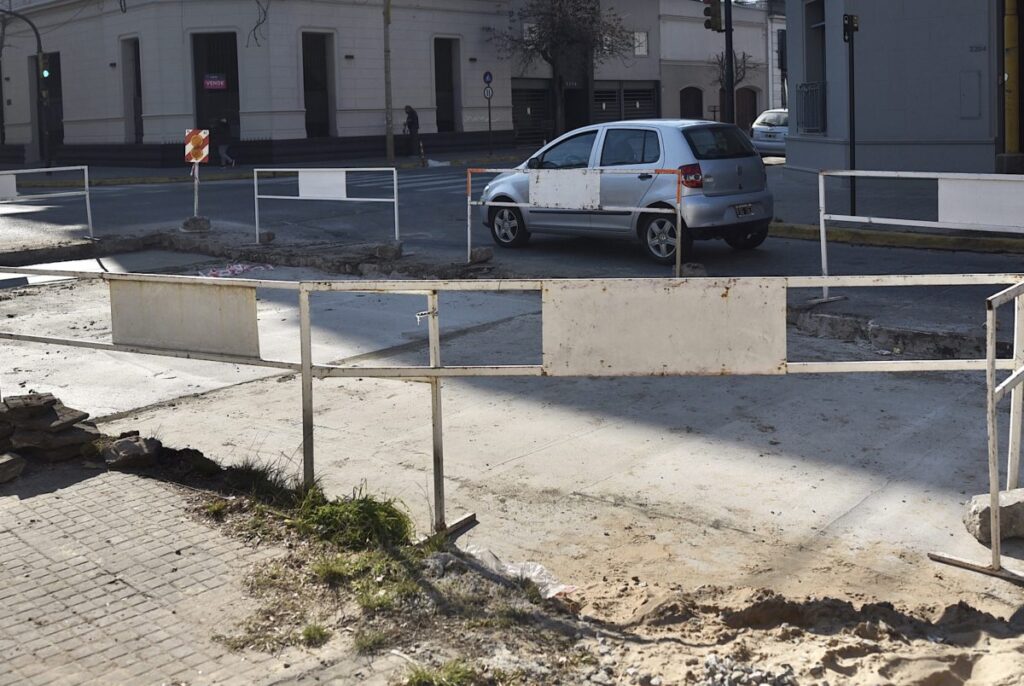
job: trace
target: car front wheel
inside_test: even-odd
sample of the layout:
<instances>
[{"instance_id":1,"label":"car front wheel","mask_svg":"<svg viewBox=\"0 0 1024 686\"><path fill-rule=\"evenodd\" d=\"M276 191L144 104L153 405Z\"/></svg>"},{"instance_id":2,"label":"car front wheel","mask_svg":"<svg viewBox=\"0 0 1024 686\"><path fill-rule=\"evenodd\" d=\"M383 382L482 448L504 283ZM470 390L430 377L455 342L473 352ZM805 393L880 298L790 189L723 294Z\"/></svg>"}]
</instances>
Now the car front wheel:
<instances>
[{"instance_id":1,"label":"car front wheel","mask_svg":"<svg viewBox=\"0 0 1024 686\"><path fill-rule=\"evenodd\" d=\"M489 220L493 241L501 247L518 247L527 243L530 235L526 230L522 215L518 208L512 207L491 207Z\"/></svg>"},{"instance_id":2,"label":"car front wheel","mask_svg":"<svg viewBox=\"0 0 1024 686\"><path fill-rule=\"evenodd\" d=\"M683 261L687 261L692 251L692 238L684 226L681 232L681 236L677 235L675 216L658 214L645 217L642 221L639 233L644 250L648 257L662 264L671 264L675 263L677 244L681 247Z\"/></svg>"}]
</instances>

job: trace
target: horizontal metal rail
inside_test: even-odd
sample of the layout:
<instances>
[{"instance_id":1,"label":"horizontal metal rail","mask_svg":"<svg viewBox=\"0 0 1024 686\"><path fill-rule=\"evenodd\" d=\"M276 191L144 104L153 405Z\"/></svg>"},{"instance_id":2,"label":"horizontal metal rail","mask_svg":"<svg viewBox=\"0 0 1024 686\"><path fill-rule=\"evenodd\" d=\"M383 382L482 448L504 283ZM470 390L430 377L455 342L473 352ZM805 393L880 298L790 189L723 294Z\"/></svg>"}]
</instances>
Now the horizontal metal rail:
<instances>
[{"instance_id":1,"label":"horizontal metal rail","mask_svg":"<svg viewBox=\"0 0 1024 686\"><path fill-rule=\"evenodd\" d=\"M987 298L987 309L995 309L1011 301L1024 295L1024 282L1021 282Z\"/></svg>"},{"instance_id":2,"label":"horizontal metal rail","mask_svg":"<svg viewBox=\"0 0 1024 686\"><path fill-rule=\"evenodd\" d=\"M300 372L301 366L297 363L292 363L224 354L208 353L139 346L131 346L67 338L39 336L0 331L0 339L92 349L114 352L136 353L157 356L209 361L242 365L286 369Z\"/></svg>"},{"instance_id":3,"label":"horizontal metal rail","mask_svg":"<svg viewBox=\"0 0 1024 686\"><path fill-rule=\"evenodd\" d=\"M925 172L901 171L843 170L823 170L818 173L823 176L846 177L891 178L935 180L942 179L976 180L1011 181L1024 181L1024 175L971 173L957 172Z\"/></svg>"},{"instance_id":4,"label":"horizontal metal rail","mask_svg":"<svg viewBox=\"0 0 1024 686\"><path fill-rule=\"evenodd\" d=\"M890 218L883 218L854 215L832 214L826 214L822 216L826 220L861 223L871 225L897 226L954 229L1010 233L1024 233L1024 227L1018 226L947 222Z\"/></svg>"},{"instance_id":5,"label":"horizontal metal rail","mask_svg":"<svg viewBox=\"0 0 1024 686\"><path fill-rule=\"evenodd\" d=\"M897 360L840 361L786 362L786 373L861 373L884 372L942 372L965 371L984 371L988 362L984 357L980 359L943 359ZM997 369L1014 369L1014 359L997 359L996 364Z\"/></svg>"},{"instance_id":6,"label":"horizontal metal rail","mask_svg":"<svg viewBox=\"0 0 1024 686\"><path fill-rule=\"evenodd\" d=\"M89 271L48 269L33 267L11 267L0 265L0 272L17 274L51 276L94 280L113 281L122 280L164 283L183 283L201 285L213 285L226 287L257 288L289 290L298 290L301 283L297 281L208 277L184 275L171 275L136 273L96 272Z\"/></svg>"}]
</instances>

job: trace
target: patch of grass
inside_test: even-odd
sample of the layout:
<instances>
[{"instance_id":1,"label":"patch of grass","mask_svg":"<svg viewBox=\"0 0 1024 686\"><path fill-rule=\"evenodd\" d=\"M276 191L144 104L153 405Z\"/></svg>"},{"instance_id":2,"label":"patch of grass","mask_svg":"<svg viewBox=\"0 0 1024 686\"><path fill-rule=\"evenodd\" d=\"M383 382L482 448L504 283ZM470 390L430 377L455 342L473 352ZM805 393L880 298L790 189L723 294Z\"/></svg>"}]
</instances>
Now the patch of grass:
<instances>
[{"instance_id":1,"label":"patch of grass","mask_svg":"<svg viewBox=\"0 0 1024 686\"><path fill-rule=\"evenodd\" d=\"M359 654L371 654L379 652L394 642L394 636L390 633L374 629L357 630L354 635L354 647Z\"/></svg>"},{"instance_id":2,"label":"patch of grass","mask_svg":"<svg viewBox=\"0 0 1024 686\"><path fill-rule=\"evenodd\" d=\"M516 585L523 594L527 601L535 605L543 605L544 599L539 587L531 580L522 577L515 580Z\"/></svg>"},{"instance_id":3,"label":"patch of grass","mask_svg":"<svg viewBox=\"0 0 1024 686\"><path fill-rule=\"evenodd\" d=\"M308 647L319 647L325 644L331 636L331 632L325 627L319 624L312 623L305 626L301 633L301 637L302 643Z\"/></svg>"},{"instance_id":4,"label":"patch of grass","mask_svg":"<svg viewBox=\"0 0 1024 686\"><path fill-rule=\"evenodd\" d=\"M379 582L374 578L365 578L355 585L355 599L360 608L366 612L379 612L391 610L401 601L416 597L420 592L420 587L413 579L409 578Z\"/></svg>"},{"instance_id":5,"label":"patch of grass","mask_svg":"<svg viewBox=\"0 0 1024 686\"><path fill-rule=\"evenodd\" d=\"M311 565L311 572L318 581L333 588L341 586L353 578L354 566L350 560L342 555L336 557L320 559Z\"/></svg>"},{"instance_id":6,"label":"patch of grass","mask_svg":"<svg viewBox=\"0 0 1024 686\"><path fill-rule=\"evenodd\" d=\"M393 500L382 500L358 490L350 497L327 501L317 489L318 495L310 492L300 506L299 511L300 522L306 529L322 540L327 541L344 549L358 551L374 548L390 548L410 545L414 525L408 515L397 507Z\"/></svg>"},{"instance_id":7,"label":"patch of grass","mask_svg":"<svg viewBox=\"0 0 1024 686\"><path fill-rule=\"evenodd\" d=\"M250 496L255 500L279 508L293 508L299 505L307 494L299 479L293 476L288 476L280 466L258 461L254 458L248 458L238 465L225 469L225 482L228 487L236 491ZM320 490L315 488L309 490Z\"/></svg>"},{"instance_id":8,"label":"patch of grass","mask_svg":"<svg viewBox=\"0 0 1024 686\"><path fill-rule=\"evenodd\" d=\"M477 671L461 660L455 660L436 668L417 666L410 671L405 682L405 686L473 686L481 682L480 676Z\"/></svg>"},{"instance_id":9,"label":"patch of grass","mask_svg":"<svg viewBox=\"0 0 1024 686\"><path fill-rule=\"evenodd\" d=\"M216 499L203 506L204 512L210 517L218 521L222 521L228 512L228 501L223 499Z\"/></svg>"}]
</instances>

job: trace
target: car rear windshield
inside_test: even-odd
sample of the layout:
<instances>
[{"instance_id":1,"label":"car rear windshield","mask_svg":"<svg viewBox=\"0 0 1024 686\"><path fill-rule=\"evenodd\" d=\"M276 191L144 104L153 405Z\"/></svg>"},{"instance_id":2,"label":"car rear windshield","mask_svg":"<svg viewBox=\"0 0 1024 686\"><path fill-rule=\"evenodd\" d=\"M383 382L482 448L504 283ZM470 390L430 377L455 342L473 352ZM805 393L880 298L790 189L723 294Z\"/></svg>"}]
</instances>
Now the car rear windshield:
<instances>
[{"instance_id":1,"label":"car rear windshield","mask_svg":"<svg viewBox=\"0 0 1024 686\"><path fill-rule=\"evenodd\" d=\"M777 127L784 127L788 126L788 112L772 112L765 112L755 120L754 125L759 125Z\"/></svg>"},{"instance_id":2,"label":"car rear windshield","mask_svg":"<svg viewBox=\"0 0 1024 686\"><path fill-rule=\"evenodd\" d=\"M737 127L730 125L717 125L713 126L687 127L683 130L683 134L697 159L702 160L725 159L752 156L757 154L750 143L746 135Z\"/></svg>"}]
</instances>

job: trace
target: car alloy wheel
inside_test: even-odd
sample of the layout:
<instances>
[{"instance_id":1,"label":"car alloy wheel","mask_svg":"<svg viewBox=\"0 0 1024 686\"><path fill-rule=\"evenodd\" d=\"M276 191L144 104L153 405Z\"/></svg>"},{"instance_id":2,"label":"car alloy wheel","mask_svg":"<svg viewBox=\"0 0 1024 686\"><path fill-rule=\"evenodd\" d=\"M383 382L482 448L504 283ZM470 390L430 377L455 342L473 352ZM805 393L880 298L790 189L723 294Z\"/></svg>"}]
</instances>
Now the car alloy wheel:
<instances>
[{"instance_id":1,"label":"car alloy wheel","mask_svg":"<svg viewBox=\"0 0 1024 686\"><path fill-rule=\"evenodd\" d=\"M493 222L495 235L502 243L513 243L518 236L521 229L518 218L511 208L500 208L496 213Z\"/></svg>"},{"instance_id":2,"label":"car alloy wheel","mask_svg":"<svg viewBox=\"0 0 1024 686\"><path fill-rule=\"evenodd\" d=\"M654 257L664 260L674 257L677 241L676 227L671 220L659 217L649 222L646 231L646 238L648 249Z\"/></svg>"}]
</instances>

